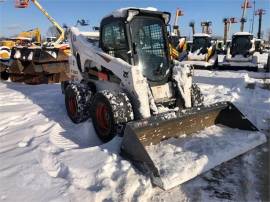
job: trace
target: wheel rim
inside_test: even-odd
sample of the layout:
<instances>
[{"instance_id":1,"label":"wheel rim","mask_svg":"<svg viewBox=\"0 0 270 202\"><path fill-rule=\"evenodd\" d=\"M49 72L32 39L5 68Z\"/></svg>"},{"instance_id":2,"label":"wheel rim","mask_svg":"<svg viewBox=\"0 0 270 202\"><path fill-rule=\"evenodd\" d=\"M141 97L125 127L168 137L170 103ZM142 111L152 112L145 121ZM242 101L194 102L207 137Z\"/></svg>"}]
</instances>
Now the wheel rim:
<instances>
[{"instance_id":1,"label":"wheel rim","mask_svg":"<svg viewBox=\"0 0 270 202\"><path fill-rule=\"evenodd\" d=\"M103 135L107 135L109 133L110 125L110 117L108 107L103 103L99 103L96 108L96 116L97 124L99 128L103 134Z\"/></svg>"},{"instance_id":2,"label":"wheel rim","mask_svg":"<svg viewBox=\"0 0 270 202\"><path fill-rule=\"evenodd\" d=\"M72 117L75 117L77 113L77 105L76 98L74 97L70 97L68 101L69 110Z\"/></svg>"}]
</instances>

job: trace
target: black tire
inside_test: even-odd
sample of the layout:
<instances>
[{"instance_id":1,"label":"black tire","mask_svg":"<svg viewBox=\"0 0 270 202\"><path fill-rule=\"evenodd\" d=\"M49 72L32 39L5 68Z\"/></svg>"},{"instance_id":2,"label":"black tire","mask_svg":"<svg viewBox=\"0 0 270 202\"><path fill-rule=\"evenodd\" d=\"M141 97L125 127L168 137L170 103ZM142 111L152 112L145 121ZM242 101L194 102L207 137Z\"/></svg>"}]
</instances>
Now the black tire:
<instances>
[{"instance_id":1,"label":"black tire","mask_svg":"<svg viewBox=\"0 0 270 202\"><path fill-rule=\"evenodd\" d=\"M266 70L266 72L270 72L270 55L269 53L268 58L266 68L265 72Z\"/></svg>"},{"instance_id":2,"label":"black tire","mask_svg":"<svg viewBox=\"0 0 270 202\"><path fill-rule=\"evenodd\" d=\"M68 85L70 84L70 81L62 81L61 84L61 88L62 94L64 94Z\"/></svg>"},{"instance_id":3,"label":"black tire","mask_svg":"<svg viewBox=\"0 0 270 202\"><path fill-rule=\"evenodd\" d=\"M204 98L202 94L200 89L197 84L193 83L191 89L191 101L192 107L200 106L203 105Z\"/></svg>"},{"instance_id":4,"label":"black tire","mask_svg":"<svg viewBox=\"0 0 270 202\"><path fill-rule=\"evenodd\" d=\"M91 106L91 116L94 127L96 132L98 136L103 142L107 142L114 138L117 133L118 126L123 125L132 120L133 120L133 112L132 107L128 98L124 93L116 92L112 92L107 90L103 90L105 91L98 92L94 95L93 100Z\"/></svg>"},{"instance_id":5,"label":"black tire","mask_svg":"<svg viewBox=\"0 0 270 202\"><path fill-rule=\"evenodd\" d=\"M66 87L65 92L65 103L67 112L70 119L76 124L84 121L88 119L90 115L89 111L91 100L92 94L90 90L85 86L82 84L77 84L71 83Z\"/></svg>"},{"instance_id":6,"label":"black tire","mask_svg":"<svg viewBox=\"0 0 270 202\"><path fill-rule=\"evenodd\" d=\"M5 71L4 71L0 73L1 77L1 80L5 80L5 81L9 79L9 73Z\"/></svg>"}]
</instances>

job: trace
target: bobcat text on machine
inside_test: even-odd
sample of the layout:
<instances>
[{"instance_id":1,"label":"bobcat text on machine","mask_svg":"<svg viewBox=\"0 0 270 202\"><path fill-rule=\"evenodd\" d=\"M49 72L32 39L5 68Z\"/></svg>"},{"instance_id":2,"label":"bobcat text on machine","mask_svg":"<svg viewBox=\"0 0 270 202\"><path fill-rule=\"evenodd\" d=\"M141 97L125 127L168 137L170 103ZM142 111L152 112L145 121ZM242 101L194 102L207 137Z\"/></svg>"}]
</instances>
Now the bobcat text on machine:
<instances>
[{"instance_id":1,"label":"bobcat text on machine","mask_svg":"<svg viewBox=\"0 0 270 202\"><path fill-rule=\"evenodd\" d=\"M256 48L256 40L252 34L247 32L236 32L238 33L233 34L231 43L227 49L227 50L226 54L219 54L218 57L218 68L223 69L241 70L244 69L249 70L258 71L259 69L264 70L270 69L269 65L269 53L261 51L260 48Z\"/></svg>"},{"instance_id":2,"label":"bobcat text on machine","mask_svg":"<svg viewBox=\"0 0 270 202\"><path fill-rule=\"evenodd\" d=\"M265 142L266 138L231 102L221 102L206 106L202 104L203 100L198 86L192 83L192 72L190 66L171 59L169 49L167 26L170 19L170 13L146 9L126 8L115 11L102 19L100 26L100 32L81 32L75 27L68 28L67 34L72 54L69 59L72 81L62 83L62 90L65 95L65 102L68 115L74 123L79 123L91 117L96 133L102 141L107 142L113 139L115 135L123 136L120 150L120 154L134 163L142 172L151 177L152 183L166 190L193 178L202 173L220 164L244 153Z\"/></svg>"}]
</instances>

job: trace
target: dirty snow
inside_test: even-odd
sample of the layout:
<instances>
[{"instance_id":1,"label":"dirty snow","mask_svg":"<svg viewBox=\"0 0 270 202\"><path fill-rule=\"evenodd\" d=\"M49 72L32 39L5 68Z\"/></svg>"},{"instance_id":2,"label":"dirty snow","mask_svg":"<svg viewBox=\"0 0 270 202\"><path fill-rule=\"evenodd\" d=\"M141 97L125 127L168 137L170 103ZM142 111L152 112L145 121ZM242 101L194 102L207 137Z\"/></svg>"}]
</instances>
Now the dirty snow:
<instances>
[{"instance_id":1,"label":"dirty snow","mask_svg":"<svg viewBox=\"0 0 270 202\"><path fill-rule=\"evenodd\" d=\"M245 152L267 141L265 135L259 132L248 131L244 131L237 129L232 129L227 127L214 125L192 135L185 135L178 139L172 138L168 140L164 141L157 145L148 146L146 149L154 163L158 169L165 190L170 189L175 186L183 183L208 170Z\"/></svg>"},{"instance_id":2,"label":"dirty snow","mask_svg":"<svg viewBox=\"0 0 270 202\"><path fill-rule=\"evenodd\" d=\"M185 107L191 107L191 89L190 91L192 84L192 76L190 76L191 74L191 66L187 64L182 64L177 61L175 61L175 66L173 70L173 79L176 81L178 89L180 92L184 100Z\"/></svg>"},{"instance_id":3,"label":"dirty snow","mask_svg":"<svg viewBox=\"0 0 270 202\"><path fill-rule=\"evenodd\" d=\"M66 114L63 95L59 84L31 86L17 83L1 82L0 87L0 195L1 201L85 201L229 201L254 201L269 200L269 149L269 145L264 145L257 148L240 157L223 164L206 173L168 191L164 191L151 185L150 179L139 172L126 160L120 157L118 149L122 138L116 138L110 143L102 144L96 136L90 120L76 125L71 122ZM269 88L266 83L268 75L260 73L208 71L196 70L194 79L202 90L207 104L228 100L233 102L261 131L269 135L270 115L270 103Z\"/></svg>"}]
</instances>

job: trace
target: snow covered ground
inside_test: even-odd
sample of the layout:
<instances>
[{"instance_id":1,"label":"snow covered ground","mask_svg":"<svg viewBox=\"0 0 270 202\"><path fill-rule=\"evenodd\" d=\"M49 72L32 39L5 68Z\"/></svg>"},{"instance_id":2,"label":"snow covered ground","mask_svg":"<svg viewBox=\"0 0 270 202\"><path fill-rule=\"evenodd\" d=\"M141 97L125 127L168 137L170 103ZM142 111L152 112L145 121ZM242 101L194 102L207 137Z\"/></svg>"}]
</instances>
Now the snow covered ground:
<instances>
[{"instance_id":1,"label":"snow covered ground","mask_svg":"<svg viewBox=\"0 0 270 202\"><path fill-rule=\"evenodd\" d=\"M221 165L196 178L168 191L164 191L152 186L149 178L140 174L130 163L119 156L119 146L122 139L118 137L106 144L102 144L96 136L90 120L84 123L76 125L71 122L66 114L63 97L59 84L31 86L17 83L3 82L0 85L0 201L55 201L172 201L252 201L269 200L269 142L242 156ZM263 132L268 135L270 131L270 94L268 82L264 77L264 73L250 73L243 71L239 72L195 70L195 79L202 90L207 104L227 100L231 101Z\"/></svg>"}]
</instances>

